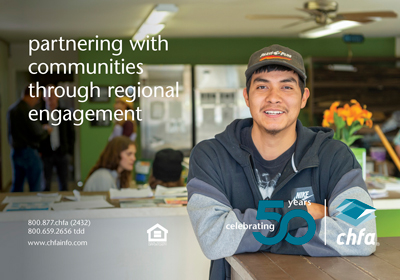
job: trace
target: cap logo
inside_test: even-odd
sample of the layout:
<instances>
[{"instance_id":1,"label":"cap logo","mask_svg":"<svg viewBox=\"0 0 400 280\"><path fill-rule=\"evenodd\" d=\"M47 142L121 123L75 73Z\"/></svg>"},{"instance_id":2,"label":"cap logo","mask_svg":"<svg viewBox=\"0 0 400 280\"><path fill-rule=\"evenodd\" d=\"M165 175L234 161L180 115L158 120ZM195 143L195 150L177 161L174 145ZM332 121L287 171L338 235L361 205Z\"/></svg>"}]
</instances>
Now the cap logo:
<instances>
[{"instance_id":1,"label":"cap logo","mask_svg":"<svg viewBox=\"0 0 400 280\"><path fill-rule=\"evenodd\" d=\"M291 60L292 55L286 53L282 51L270 51L272 52L262 53L260 56L259 62L267 59L280 59Z\"/></svg>"}]
</instances>

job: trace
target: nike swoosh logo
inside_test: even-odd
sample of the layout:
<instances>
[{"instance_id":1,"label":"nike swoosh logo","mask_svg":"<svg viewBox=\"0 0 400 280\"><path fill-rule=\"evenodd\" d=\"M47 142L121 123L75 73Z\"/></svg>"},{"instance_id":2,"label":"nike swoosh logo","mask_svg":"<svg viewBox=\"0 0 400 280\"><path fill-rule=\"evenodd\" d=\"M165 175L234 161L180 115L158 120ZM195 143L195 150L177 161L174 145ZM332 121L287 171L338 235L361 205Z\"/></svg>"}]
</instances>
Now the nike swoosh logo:
<instances>
[{"instance_id":1,"label":"nike swoosh logo","mask_svg":"<svg viewBox=\"0 0 400 280\"><path fill-rule=\"evenodd\" d=\"M313 194L311 195L310 195L303 197L303 200L305 200L314 196Z\"/></svg>"}]
</instances>

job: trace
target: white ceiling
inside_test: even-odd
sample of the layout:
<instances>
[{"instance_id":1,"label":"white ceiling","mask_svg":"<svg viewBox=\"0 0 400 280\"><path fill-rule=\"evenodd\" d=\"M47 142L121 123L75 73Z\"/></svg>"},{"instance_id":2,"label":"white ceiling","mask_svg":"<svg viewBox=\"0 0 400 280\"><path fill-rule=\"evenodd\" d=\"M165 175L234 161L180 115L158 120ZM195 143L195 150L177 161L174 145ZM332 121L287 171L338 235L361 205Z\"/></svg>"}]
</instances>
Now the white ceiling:
<instances>
[{"instance_id":1,"label":"white ceiling","mask_svg":"<svg viewBox=\"0 0 400 280\"><path fill-rule=\"evenodd\" d=\"M25 42L29 39L57 38L61 36L67 38L95 37L94 36L114 38L130 38L156 4L160 3L140 0L15 0L0 0L0 39L10 42ZM303 7L304 0L168 0L162 3L175 3L179 8L179 12L167 24L161 35L166 38L183 37L296 37L299 31L316 26L316 23L305 23L283 30L282 26L297 21L288 19L251 21L245 18L245 14L296 15L307 16L307 14L294 9ZM367 37L400 37L400 4L400 0L336 0L339 4L339 12L353 12L383 10L393 10L399 15L398 19L386 19L351 29L351 33L361 33Z\"/></svg>"}]
</instances>

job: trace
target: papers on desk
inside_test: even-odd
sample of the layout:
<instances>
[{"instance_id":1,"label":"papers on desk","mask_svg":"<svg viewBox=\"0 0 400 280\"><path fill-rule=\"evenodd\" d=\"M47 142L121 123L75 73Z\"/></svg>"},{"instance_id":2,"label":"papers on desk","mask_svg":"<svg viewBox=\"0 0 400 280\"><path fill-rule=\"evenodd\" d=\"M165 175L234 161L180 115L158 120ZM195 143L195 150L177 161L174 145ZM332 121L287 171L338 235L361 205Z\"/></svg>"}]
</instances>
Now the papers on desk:
<instances>
[{"instance_id":1,"label":"papers on desk","mask_svg":"<svg viewBox=\"0 0 400 280\"><path fill-rule=\"evenodd\" d=\"M149 207L156 207L163 203L164 201L160 199L136 199L138 200L125 201L121 201L120 204L120 208L130 208Z\"/></svg>"},{"instance_id":2,"label":"papers on desk","mask_svg":"<svg viewBox=\"0 0 400 280\"><path fill-rule=\"evenodd\" d=\"M5 212L16 211L33 211L42 210L40 211L46 210L50 210L51 206L52 206L53 202L10 202L12 203L8 203L8 204L3 211Z\"/></svg>"},{"instance_id":3,"label":"papers on desk","mask_svg":"<svg viewBox=\"0 0 400 280\"><path fill-rule=\"evenodd\" d=\"M391 191L400 192L400 180L399 178L383 176L372 176L367 178L366 182L368 187L368 190L372 198L380 198L389 196L389 191Z\"/></svg>"},{"instance_id":4,"label":"papers on desk","mask_svg":"<svg viewBox=\"0 0 400 280\"><path fill-rule=\"evenodd\" d=\"M30 203L49 202L57 202L61 200L61 195L57 194L52 194L51 196L47 195L46 196L40 195L39 197L39 193L37 196L32 195L30 196L7 196L2 202L3 204L8 203L15 203L13 202L20 203Z\"/></svg>"},{"instance_id":5,"label":"papers on desk","mask_svg":"<svg viewBox=\"0 0 400 280\"><path fill-rule=\"evenodd\" d=\"M109 203L102 198L97 200L81 201L74 201L68 202L54 203L52 206L53 210L58 211L72 210L85 209L106 208L110 208L115 207Z\"/></svg>"},{"instance_id":6,"label":"papers on desk","mask_svg":"<svg viewBox=\"0 0 400 280\"><path fill-rule=\"evenodd\" d=\"M124 188L119 190L117 189L111 189L109 190L110 194L110 199L117 199L136 198L141 198L152 197L153 193L150 187L148 186L147 188L141 189L136 189Z\"/></svg>"},{"instance_id":7,"label":"papers on desk","mask_svg":"<svg viewBox=\"0 0 400 280\"><path fill-rule=\"evenodd\" d=\"M382 198L387 197L389 196L388 192L384 189L368 189L368 191L372 199Z\"/></svg>"},{"instance_id":8,"label":"papers on desk","mask_svg":"<svg viewBox=\"0 0 400 280\"><path fill-rule=\"evenodd\" d=\"M187 188L185 187L172 187L168 188L160 185L157 185L155 192L155 197L158 198L164 198L183 197L187 197L188 193L187 192Z\"/></svg>"}]
</instances>

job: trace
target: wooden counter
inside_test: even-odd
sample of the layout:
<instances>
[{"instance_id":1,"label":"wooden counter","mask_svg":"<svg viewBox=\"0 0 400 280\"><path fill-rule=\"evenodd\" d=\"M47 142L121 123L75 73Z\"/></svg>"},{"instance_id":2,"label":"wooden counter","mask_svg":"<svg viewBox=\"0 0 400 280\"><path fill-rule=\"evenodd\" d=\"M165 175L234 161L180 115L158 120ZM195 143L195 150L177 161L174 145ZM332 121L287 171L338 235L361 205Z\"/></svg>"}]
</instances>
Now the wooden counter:
<instances>
[{"instance_id":1,"label":"wooden counter","mask_svg":"<svg viewBox=\"0 0 400 280\"><path fill-rule=\"evenodd\" d=\"M306 280L313 279L347 279L351 280L358 279L399 279L400 275L400 237L387 237L383 238L378 238L379 245L375 253L368 257L314 257L290 255L282 255L262 252L236 255L225 259L231 264L232 280L249 280L302 279Z\"/></svg>"}]
</instances>

